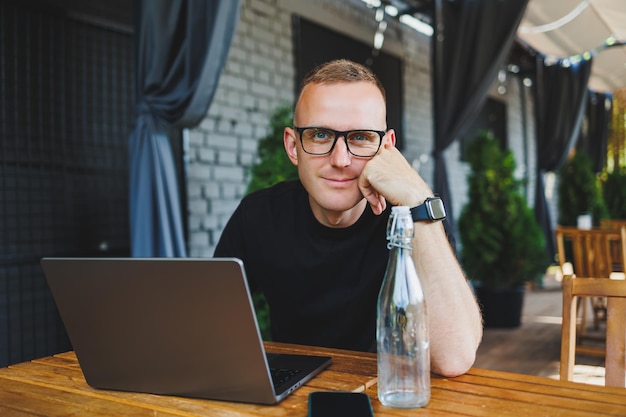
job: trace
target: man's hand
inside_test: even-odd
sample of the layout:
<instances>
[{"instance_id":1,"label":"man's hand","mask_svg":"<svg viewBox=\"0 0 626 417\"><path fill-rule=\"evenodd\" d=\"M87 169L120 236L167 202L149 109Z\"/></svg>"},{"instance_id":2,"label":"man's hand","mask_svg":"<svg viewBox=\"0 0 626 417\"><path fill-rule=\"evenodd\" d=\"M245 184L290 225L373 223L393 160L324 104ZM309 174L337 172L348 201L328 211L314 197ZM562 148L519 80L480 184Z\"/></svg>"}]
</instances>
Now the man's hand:
<instances>
[{"instance_id":1,"label":"man's hand","mask_svg":"<svg viewBox=\"0 0 626 417\"><path fill-rule=\"evenodd\" d=\"M359 178L358 184L361 192L370 205L374 214L379 215L385 210L387 201L394 205L402 205L413 207L422 203L427 197L432 196L432 191L397 148L391 144L385 144L376 156L371 159L365 166Z\"/></svg>"}]
</instances>

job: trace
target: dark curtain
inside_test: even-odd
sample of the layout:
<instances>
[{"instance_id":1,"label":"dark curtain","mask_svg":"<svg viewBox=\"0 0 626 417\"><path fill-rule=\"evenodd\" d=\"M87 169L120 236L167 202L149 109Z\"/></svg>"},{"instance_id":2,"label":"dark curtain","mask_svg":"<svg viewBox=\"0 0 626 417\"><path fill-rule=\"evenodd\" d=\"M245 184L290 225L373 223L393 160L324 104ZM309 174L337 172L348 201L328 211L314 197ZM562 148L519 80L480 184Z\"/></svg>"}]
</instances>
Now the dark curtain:
<instances>
[{"instance_id":1,"label":"dark curtain","mask_svg":"<svg viewBox=\"0 0 626 417\"><path fill-rule=\"evenodd\" d=\"M555 171L564 163L577 138L586 105L587 91L587 86L592 65L592 59L584 60L577 63L568 63L561 61L551 64L546 63L543 56L537 54L535 90L535 113L537 145L537 167L535 201L535 216L544 233L548 255L552 260L556 252L553 230L545 194L544 174L549 171Z\"/></svg>"},{"instance_id":2,"label":"dark curtain","mask_svg":"<svg viewBox=\"0 0 626 417\"><path fill-rule=\"evenodd\" d=\"M239 16L240 0L147 0L137 1L135 11L137 83L136 126L130 137L130 220L132 257L185 257L186 253L180 199L172 150L167 133L167 129L193 127L205 116L216 88L219 76L227 55Z\"/></svg>"},{"instance_id":3,"label":"dark curtain","mask_svg":"<svg viewBox=\"0 0 626 417\"><path fill-rule=\"evenodd\" d=\"M449 188L446 165L443 152L472 121L484 104L488 91L511 47L519 23L526 7L527 0L435 0L435 28L433 40L434 136L434 191L442 197L448 206L452 207L451 194ZM455 223L450 209L448 215L450 229L455 229Z\"/></svg>"},{"instance_id":4,"label":"dark curtain","mask_svg":"<svg viewBox=\"0 0 626 417\"><path fill-rule=\"evenodd\" d=\"M582 129L578 140L577 149L589 155L592 161L594 171L597 173L602 171L606 162L607 144L610 128L612 113L612 94L595 92L590 90L587 94L587 99L586 112L585 116L587 123L586 129Z\"/></svg>"}]
</instances>

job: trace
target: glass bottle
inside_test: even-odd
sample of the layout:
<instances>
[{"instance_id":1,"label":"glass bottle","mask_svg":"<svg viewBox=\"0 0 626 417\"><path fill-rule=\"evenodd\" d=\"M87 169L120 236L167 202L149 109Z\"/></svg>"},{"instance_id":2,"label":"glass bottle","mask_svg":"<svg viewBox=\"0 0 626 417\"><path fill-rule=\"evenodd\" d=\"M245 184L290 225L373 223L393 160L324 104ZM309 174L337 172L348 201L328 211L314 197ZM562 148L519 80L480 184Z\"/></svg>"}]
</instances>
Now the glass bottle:
<instances>
[{"instance_id":1,"label":"glass bottle","mask_svg":"<svg viewBox=\"0 0 626 417\"><path fill-rule=\"evenodd\" d=\"M377 314L378 393L378 397L383 405L396 408L417 408L425 406L430 398L430 351L426 304L422 287L418 278L412 255L412 239L414 235L414 226L409 206L392 207L387 227L388 248L390 249L389 259L378 299Z\"/></svg>"}]
</instances>

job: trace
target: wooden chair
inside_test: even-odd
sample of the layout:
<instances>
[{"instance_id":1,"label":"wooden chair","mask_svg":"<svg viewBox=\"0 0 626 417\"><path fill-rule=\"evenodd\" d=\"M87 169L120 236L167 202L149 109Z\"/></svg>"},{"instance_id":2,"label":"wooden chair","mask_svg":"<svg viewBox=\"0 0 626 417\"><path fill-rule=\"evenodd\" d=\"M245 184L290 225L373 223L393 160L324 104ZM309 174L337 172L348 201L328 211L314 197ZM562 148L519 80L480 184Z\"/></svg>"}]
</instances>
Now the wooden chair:
<instances>
[{"instance_id":1,"label":"wooden chair","mask_svg":"<svg viewBox=\"0 0 626 417\"><path fill-rule=\"evenodd\" d=\"M560 367L560 379L572 381L576 350L576 319L577 315L576 300L580 297L607 297L607 325L605 351L605 386L626 387L626 280L621 279L591 278L578 278L574 275L566 275L563 279L563 316Z\"/></svg>"},{"instance_id":2,"label":"wooden chair","mask_svg":"<svg viewBox=\"0 0 626 417\"><path fill-rule=\"evenodd\" d=\"M600 227L603 229L615 230L619 230L626 227L626 220L618 219L601 219L600 223ZM613 258L617 260L622 249L621 245L613 243L611 249ZM626 273L623 264L618 272Z\"/></svg>"},{"instance_id":3,"label":"wooden chair","mask_svg":"<svg viewBox=\"0 0 626 417\"><path fill-rule=\"evenodd\" d=\"M624 271L624 265L626 261L626 247L621 243L626 241L626 226L618 230L597 228L587 229L581 229L574 227L556 226L556 234L558 259L563 275L575 274L580 278L592 277L597 278L609 278ZM582 317L581 326L579 332L580 337L584 337L586 332L587 312L587 304L584 300L590 300L593 316L594 328L598 329L601 322L606 319L606 299L602 297L581 298L580 311ZM570 262L572 267L567 268ZM614 250L618 247L619 251Z\"/></svg>"},{"instance_id":4,"label":"wooden chair","mask_svg":"<svg viewBox=\"0 0 626 417\"><path fill-rule=\"evenodd\" d=\"M563 268L566 262L572 262L573 272L580 277L608 278L613 272L624 271L623 266L626 261L626 250L621 243L625 236L626 226L618 229L604 228L581 229L567 226L556 226L557 249L559 265ZM617 253L613 249L614 245L620 249Z\"/></svg>"}]
</instances>

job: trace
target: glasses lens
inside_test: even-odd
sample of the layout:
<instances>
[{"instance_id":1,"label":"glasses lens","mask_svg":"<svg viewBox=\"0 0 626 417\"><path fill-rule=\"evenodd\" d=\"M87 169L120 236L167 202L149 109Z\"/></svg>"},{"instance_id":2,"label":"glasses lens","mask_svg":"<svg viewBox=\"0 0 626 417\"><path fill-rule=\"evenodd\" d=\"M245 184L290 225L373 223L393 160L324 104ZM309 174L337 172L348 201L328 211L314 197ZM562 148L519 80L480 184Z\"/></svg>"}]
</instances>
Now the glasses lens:
<instances>
[{"instance_id":1,"label":"glasses lens","mask_svg":"<svg viewBox=\"0 0 626 417\"><path fill-rule=\"evenodd\" d=\"M347 136L348 147L353 154L359 156L374 156L378 150L381 138L377 131L352 131Z\"/></svg>"},{"instance_id":2,"label":"glasses lens","mask_svg":"<svg viewBox=\"0 0 626 417\"><path fill-rule=\"evenodd\" d=\"M302 131L301 138L304 150L308 153L318 155L324 155L331 151L336 139L336 132L330 129L318 128L307 128ZM354 155L364 157L370 157L375 155L378 150L381 140L380 134L375 131L361 130L359 131L349 131L346 135L346 141L349 151Z\"/></svg>"},{"instance_id":3,"label":"glasses lens","mask_svg":"<svg viewBox=\"0 0 626 417\"><path fill-rule=\"evenodd\" d=\"M335 134L333 131L320 128L308 128L303 131L301 137L304 150L309 153L314 154L324 154L329 153L335 140Z\"/></svg>"}]
</instances>

